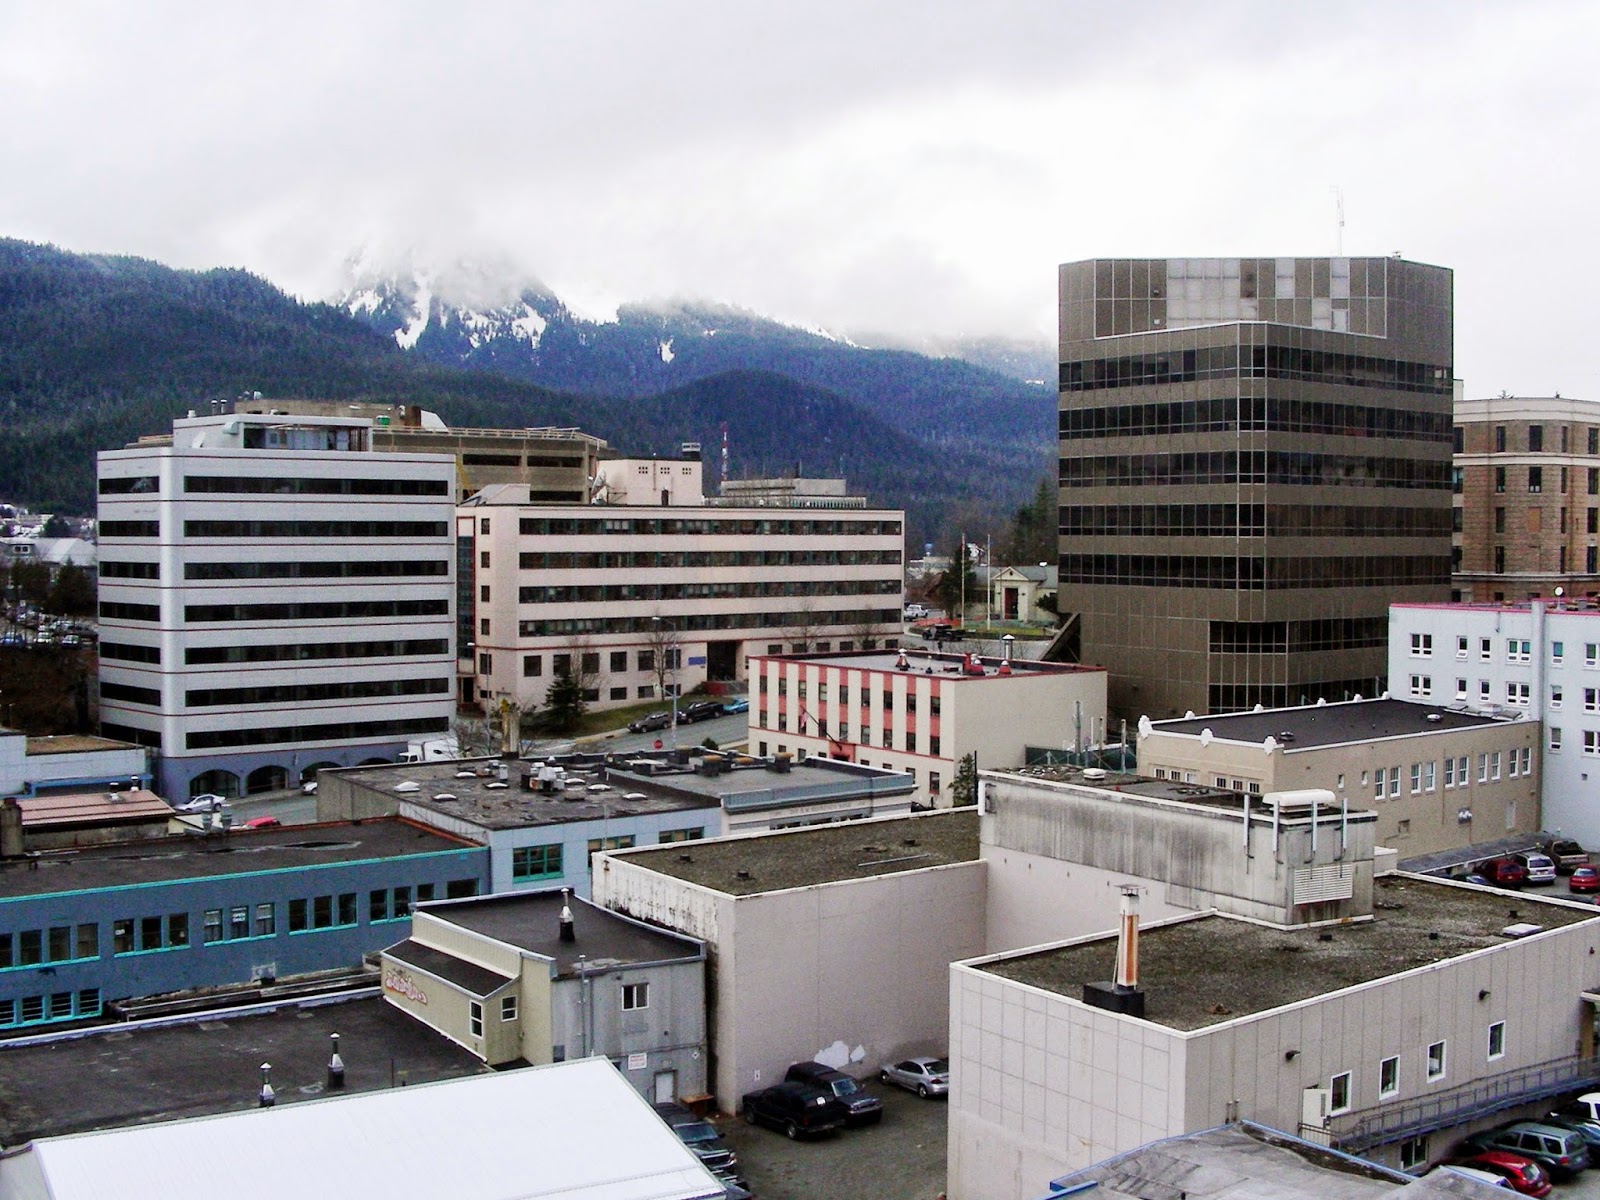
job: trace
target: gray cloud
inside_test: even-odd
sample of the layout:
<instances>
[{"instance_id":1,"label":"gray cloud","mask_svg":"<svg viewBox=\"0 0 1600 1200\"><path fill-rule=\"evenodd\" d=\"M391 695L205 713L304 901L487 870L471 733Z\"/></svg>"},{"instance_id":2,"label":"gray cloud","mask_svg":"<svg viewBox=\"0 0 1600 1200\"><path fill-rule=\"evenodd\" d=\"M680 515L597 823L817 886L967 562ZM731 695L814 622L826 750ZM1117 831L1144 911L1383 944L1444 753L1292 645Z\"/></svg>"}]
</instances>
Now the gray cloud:
<instances>
[{"instance_id":1,"label":"gray cloud","mask_svg":"<svg viewBox=\"0 0 1600 1200\"><path fill-rule=\"evenodd\" d=\"M1347 253L1403 253L1457 269L1458 367L1472 391L1600 393L1588 355L1587 264L1595 259L1589 131L1600 127L1600 94L1588 82L1600 16L1579 2L1348 3L1335 10L1277 3L839 3L538 3L274 5L245 10L195 3L0 8L0 233L87 250L138 253L182 266L245 265L304 295L327 295L352 249L507 257L581 307L683 295L727 301L809 325L906 333L1051 333L1055 263L1100 254L1330 253L1336 241L1332 186L1344 189Z\"/></svg>"}]
</instances>

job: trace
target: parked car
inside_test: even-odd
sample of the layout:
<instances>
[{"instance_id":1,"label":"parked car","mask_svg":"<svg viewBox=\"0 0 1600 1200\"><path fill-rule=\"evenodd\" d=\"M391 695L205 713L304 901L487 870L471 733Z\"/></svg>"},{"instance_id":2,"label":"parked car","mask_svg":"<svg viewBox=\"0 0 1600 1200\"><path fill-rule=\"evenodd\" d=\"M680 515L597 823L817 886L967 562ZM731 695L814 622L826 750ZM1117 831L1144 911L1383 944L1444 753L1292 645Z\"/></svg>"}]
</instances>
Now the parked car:
<instances>
[{"instance_id":1,"label":"parked car","mask_svg":"<svg viewBox=\"0 0 1600 1200\"><path fill-rule=\"evenodd\" d=\"M930 611L925 604L912 602L905 605L904 610L904 619L908 621L929 618Z\"/></svg>"},{"instance_id":2,"label":"parked car","mask_svg":"<svg viewBox=\"0 0 1600 1200\"><path fill-rule=\"evenodd\" d=\"M1600 892L1600 868L1590 865L1586 865L1575 868L1569 878L1568 884L1570 893L1593 893Z\"/></svg>"},{"instance_id":3,"label":"parked car","mask_svg":"<svg viewBox=\"0 0 1600 1200\"><path fill-rule=\"evenodd\" d=\"M1465 1145L1474 1151L1502 1150L1536 1162L1554 1178L1566 1178L1576 1175L1588 1166L1587 1147L1583 1137L1575 1131L1533 1121L1519 1121L1499 1128L1478 1133L1467 1139Z\"/></svg>"},{"instance_id":4,"label":"parked car","mask_svg":"<svg viewBox=\"0 0 1600 1200\"><path fill-rule=\"evenodd\" d=\"M709 700L693 703L680 710L679 719L681 723L692 723L716 718L724 715L724 707L721 701Z\"/></svg>"},{"instance_id":5,"label":"parked car","mask_svg":"<svg viewBox=\"0 0 1600 1200\"><path fill-rule=\"evenodd\" d=\"M1504 1179L1512 1189L1522 1194L1537 1198L1547 1196L1552 1189L1550 1178L1539 1164L1519 1155L1501 1151L1484 1151L1458 1160L1456 1165L1487 1171Z\"/></svg>"},{"instance_id":6,"label":"parked car","mask_svg":"<svg viewBox=\"0 0 1600 1200\"><path fill-rule=\"evenodd\" d=\"M1600 1123L1576 1112L1553 1112L1538 1119L1543 1123L1574 1131L1583 1138L1592 1161L1596 1156L1596 1151L1600 1146Z\"/></svg>"},{"instance_id":7,"label":"parked car","mask_svg":"<svg viewBox=\"0 0 1600 1200\"><path fill-rule=\"evenodd\" d=\"M1527 874L1526 883L1537 886L1553 885L1557 876L1556 864L1552 859L1541 853L1526 852L1516 855L1516 860L1522 864Z\"/></svg>"},{"instance_id":8,"label":"parked car","mask_svg":"<svg viewBox=\"0 0 1600 1200\"><path fill-rule=\"evenodd\" d=\"M881 1122L884 1108L880 1099L870 1094L852 1077L838 1070L814 1061L791 1064L784 1079L808 1084L829 1091L849 1109L847 1125L857 1127Z\"/></svg>"},{"instance_id":9,"label":"parked car","mask_svg":"<svg viewBox=\"0 0 1600 1200\"><path fill-rule=\"evenodd\" d=\"M673 1131L707 1168L720 1176L731 1174L737 1165L737 1155L723 1143L712 1125L682 1105L675 1102L658 1102L653 1106L656 1112Z\"/></svg>"},{"instance_id":10,"label":"parked car","mask_svg":"<svg viewBox=\"0 0 1600 1200\"><path fill-rule=\"evenodd\" d=\"M261 829L276 828L281 826L281 822L278 818L270 816L262 816L247 820L244 824L246 829Z\"/></svg>"},{"instance_id":11,"label":"parked car","mask_svg":"<svg viewBox=\"0 0 1600 1200\"><path fill-rule=\"evenodd\" d=\"M1541 842L1539 848L1543 853L1553 859L1559 872L1565 874L1590 863L1589 853L1575 840L1560 838L1552 838Z\"/></svg>"},{"instance_id":12,"label":"parked car","mask_svg":"<svg viewBox=\"0 0 1600 1200\"><path fill-rule=\"evenodd\" d=\"M1521 888L1527 881L1527 872L1523 864L1512 858L1500 858L1490 860L1481 864L1476 872L1485 878L1490 885L1505 888Z\"/></svg>"},{"instance_id":13,"label":"parked car","mask_svg":"<svg viewBox=\"0 0 1600 1200\"><path fill-rule=\"evenodd\" d=\"M799 1082L781 1082L772 1086L749 1093L742 1098L741 1111L745 1120L752 1124L763 1124L782 1131L792 1140L805 1136L817 1136L840 1129L847 1121L849 1112L846 1106L828 1091Z\"/></svg>"},{"instance_id":14,"label":"parked car","mask_svg":"<svg viewBox=\"0 0 1600 1200\"><path fill-rule=\"evenodd\" d=\"M672 724L671 714L667 710L650 713L631 722L628 727L631 732L640 733L666 729Z\"/></svg>"},{"instance_id":15,"label":"parked car","mask_svg":"<svg viewBox=\"0 0 1600 1200\"><path fill-rule=\"evenodd\" d=\"M1460 1164L1443 1164L1429 1172L1427 1177L1431 1177L1441 1172L1452 1172L1503 1190L1511 1190L1511 1185L1508 1178L1482 1168Z\"/></svg>"},{"instance_id":16,"label":"parked car","mask_svg":"<svg viewBox=\"0 0 1600 1200\"><path fill-rule=\"evenodd\" d=\"M880 1075L883 1082L895 1084L926 1098L933 1096L946 1096L949 1090L950 1074L947 1059L919 1055L882 1068Z\"/></svg>"},{"instance_id":17,"label":"parked car","mask_svg":"<svg viewBox=\"0 0 1600 1200\"><path fill-rule=\"evenodd\" d=\"M723 710L725 714L735 714L749 712L749 697L739 696L731 699L723 704Z\"/></svg>"},{"instance_id":18,"label":"parked car","mask_svg":"<svg viewBox=\"0 0 1600 1200\"><path fill-rule=\"evenodd\" d=\"M315 780L311 780L302 784L301 791L303 795L313 795L317 794L318 788L318 782Z\"/></svg>"},{"instance_id":19,"label":"parked car","mask_svg":"<svg viewBox=\"0 0 1600 1200\"><path fill-rule=\"evenodd\" d=\"M204 793L195 796L186 801L179 802L172 805L175 811L182 813L189 813L219 811L227 806L226 798L216 794Z\"/></svg>"}]
</instances>

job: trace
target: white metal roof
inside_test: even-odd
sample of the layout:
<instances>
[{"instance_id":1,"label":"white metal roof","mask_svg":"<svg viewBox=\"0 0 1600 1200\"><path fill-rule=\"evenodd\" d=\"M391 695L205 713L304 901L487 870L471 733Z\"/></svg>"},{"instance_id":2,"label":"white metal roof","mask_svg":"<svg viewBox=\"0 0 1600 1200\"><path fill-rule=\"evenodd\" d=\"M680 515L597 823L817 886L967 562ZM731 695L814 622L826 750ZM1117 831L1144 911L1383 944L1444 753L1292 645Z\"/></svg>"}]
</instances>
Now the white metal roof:
<instances>
[{"instance_id":1,"label":"white metal roof","mask_svg":"<svg viewBox=\"0 0 1600 1200\"><path fill-rule=\"evenodd\" d=\"M337 1196L344 1200L528 1200L702 1200L723 1195L723 1189L608 1061L599 1058L162 1124L38 1140L25 1151L0 1160L0 1200L85 1200L116 1195L121 1200L214 1200L221 1188L288 1196Z\"/></svg>"}]
</instances>

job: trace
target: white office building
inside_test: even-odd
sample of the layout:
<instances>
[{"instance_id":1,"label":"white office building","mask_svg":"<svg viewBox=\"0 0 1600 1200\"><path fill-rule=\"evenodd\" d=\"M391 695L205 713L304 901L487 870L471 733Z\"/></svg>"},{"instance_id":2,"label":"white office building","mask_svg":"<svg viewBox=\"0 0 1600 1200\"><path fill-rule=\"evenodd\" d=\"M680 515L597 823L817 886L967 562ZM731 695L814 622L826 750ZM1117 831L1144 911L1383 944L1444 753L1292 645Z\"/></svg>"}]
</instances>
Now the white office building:
<instances>
[{"instance_id":1,"label":"white office building","mask_svg":"<svg viewBox=\"0 0 1600 1200\"><path fill-rule=\"evenodd\" d=\"M158 789L170 799L209 791L229 795L287 786L323 766L393 760L410 739L445 733L453 710L455 547L453 534L455 462L449 455L372 452L369 420L240 412L176 420L171 433L99 455L101 720L104 734L159 749Z\"/></svg>"},{"instance_id":2,"label":"white office building","mask_svg":"<svg viewBox=\"0 0 1600 1200\"><path fill-rule=\"evenodd\" d=\"M1600 843L1600 605L1592 601L1553 600L1497 604L1396 604L1390 608L1389 681L1391 695L1498 715L1521 714L1543 721L1541 785L1542 825L1590 845Z\"/></svg>"}]
</instances>

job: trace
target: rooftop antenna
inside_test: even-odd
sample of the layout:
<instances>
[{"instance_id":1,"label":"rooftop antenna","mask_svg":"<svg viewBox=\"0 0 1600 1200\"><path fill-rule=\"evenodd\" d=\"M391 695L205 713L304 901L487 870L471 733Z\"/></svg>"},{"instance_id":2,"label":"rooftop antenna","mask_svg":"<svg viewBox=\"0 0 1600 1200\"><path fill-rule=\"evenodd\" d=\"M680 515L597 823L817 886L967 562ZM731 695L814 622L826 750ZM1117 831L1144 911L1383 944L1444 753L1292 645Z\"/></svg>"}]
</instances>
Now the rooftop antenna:
<instances>
[{"instance_id":1,"label":"rooftop antenna","mask_svg":"<svg viewBox=\"0 0 1600 1200\"><path fill-rule=\"evenodd\" d=\"M1343 257L1343 250L1342 246L1345 221L1344 203L1342 187L1334 184L1330 189L1335 199L1336 213L1336 257Z\"/></svg>"}]
</instances>

